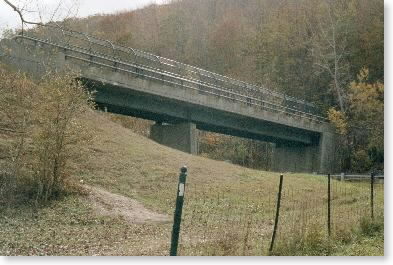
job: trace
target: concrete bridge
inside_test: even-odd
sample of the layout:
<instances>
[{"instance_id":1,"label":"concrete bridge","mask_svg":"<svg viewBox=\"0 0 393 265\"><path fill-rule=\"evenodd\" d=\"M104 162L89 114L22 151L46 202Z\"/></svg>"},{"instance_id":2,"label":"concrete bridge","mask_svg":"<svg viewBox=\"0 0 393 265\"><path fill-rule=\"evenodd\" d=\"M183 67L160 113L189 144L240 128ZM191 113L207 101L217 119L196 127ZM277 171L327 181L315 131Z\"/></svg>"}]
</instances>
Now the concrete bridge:
<instances>
[{"instance_id":1,"label":"concrete bridge","mask_svg":"<svg viewBox=\"0 0 393 265\"><path fill-rule=\"evenodd\" d=\"M308 172L329 173L334 166L334 131L324 118L317 115L315 105L256 86L135 49L116 45L107 40L103 40L81 33L48 27L44 30L37 30L0 41L0 61L23 71L30 73L34 76L41 75L47 71L77 71L88 88L96 91L95 99L98 105L105 108L110 112L138 117L156 121L151 130L151 138L160 143L193 154L198 154L198 130L203 130L264 141L275 143L273 166L275 171Z\"/></svg>"}]
</instances>

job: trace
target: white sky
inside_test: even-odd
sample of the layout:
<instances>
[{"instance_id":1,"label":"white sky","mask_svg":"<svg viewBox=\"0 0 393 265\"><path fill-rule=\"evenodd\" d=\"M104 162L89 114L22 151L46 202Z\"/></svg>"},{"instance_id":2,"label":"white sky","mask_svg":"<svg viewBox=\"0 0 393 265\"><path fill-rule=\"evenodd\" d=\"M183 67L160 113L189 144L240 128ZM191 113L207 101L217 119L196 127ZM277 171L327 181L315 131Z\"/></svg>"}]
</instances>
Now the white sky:
<instances>
[{"instance_id":1,"label":"white sky","mask_svg":"<svg viewBox=\"0 0 393 265\"><path fill-rule=\"evenodd\" d=\"M54 20L63 18L69 14L73 16L83 17L100 13L113 13L117 11L132 10L139 8L152 3L156 3L158 4L166 2L166 0L9 0L18 7L22 7L25 9L24 14L25 18L34 21L41 21L39 13L42 14L42 21L50 21L51 15L55 13ZM5 4L4 0L0 0L0 32L7 28L11 28L20 27L20 20L16 12L13 11L12 8ZM59 7L56 12L57 7Z\"/></svg>"}]
</instances>

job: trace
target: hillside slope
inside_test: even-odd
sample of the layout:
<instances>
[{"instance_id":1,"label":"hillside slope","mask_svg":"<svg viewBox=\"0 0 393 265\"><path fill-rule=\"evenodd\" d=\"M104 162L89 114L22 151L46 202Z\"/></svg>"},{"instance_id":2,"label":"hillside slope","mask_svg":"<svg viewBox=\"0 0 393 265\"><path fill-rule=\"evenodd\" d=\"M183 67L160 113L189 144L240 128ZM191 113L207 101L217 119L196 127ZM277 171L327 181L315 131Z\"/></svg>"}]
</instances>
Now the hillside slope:
<instances>
[{"instance_id":1,"label":"hillside slope","mask_svg":"<svg viewBox=\"0 0 393 265\"><path fill-rule=\"evenodd\" d=\"M89 112L84 119L95 135L92 144L88 148L92 154L74 165L80 172L73 177L85 190L82 195L74 194L40 209L23 206L15 208L0 208L0 255L168 255L172 225L171 221L175 202L179 169L182 165L187 165L189 170L187 181L180 247L180 255L266 255L272 231L276 195L278 184L278 173L264 172L244 168L227 163L190 155L158 144L127 129L109 119L108 114L100 112ZM309 222L316 224L321 220L321 227L325 227L325 216L321 207L326 199L324 191L326 179L320 176L285 174L283 211L281 216L282 229L277 240L279 245L294 236L284 232L296 223L295 218L298 213L303 215L302 227ZM356 248L347 254L383 255L383 238L376 237L365 252ZM364 196L363 191L348 184L341 184L351 188L351 193ZM331 250L322 248L318 255L334 254ZM341 254L346 247L341 245L333 251ZM337 212L347 213L349 208L337 208ZM341 223L343 229L352 221L348 219ZM351 207L356 207L357 200L350 201L346 198Z\"/></svg>"},{"instance_id":2,"label":"hillside slope","mask_svg":"<svg viewBox=\"0 0 393 265\"><path fill-rule=\"evenodd\" d=\"M176 191L179 172L180 167L184 165L188 166L188 175L187 184L198 187L213 186L229 182L235 185L249 175L258 175L266 179L269 184L277 174L261 172L226 163L188 154L159 144L147 138L140 136L109 120L103 112L89 115L87 121L96 133L95 138L91 147L92 155L86 163L86 170L80 173L85 183L91 185L98 185L119 193L138 199L157 210L166 211L170 210L172 206L173 195Z\"/></svg>"},{"instance_id":3,"label":"hillside slope","mask_svg":"<svg viewBox=\"0 0 393 265\"><path fill-rule=\"evenodd\" d=\"M229 164L187 154L158 144L127 129L112 121L107 114L100 112L91 112L86 114L85 121L94 133L93 144L87 148L91 155L73 164L80 171L72 178L79 183L84 191L82 195L71 195L63 200L53 202L47 207L40 209L34 209L27 205L14 208L1 208L0 223L0 255L166 255L169 248L172 216L180 166L187 165L189 169L187 188L194 186L206 187L226 182L236 185L239 177L255 171ZM5 147L10 140L3 136L0 141ZM147 209L139 203L142 202Z\"/></svg>"}]
</instances>

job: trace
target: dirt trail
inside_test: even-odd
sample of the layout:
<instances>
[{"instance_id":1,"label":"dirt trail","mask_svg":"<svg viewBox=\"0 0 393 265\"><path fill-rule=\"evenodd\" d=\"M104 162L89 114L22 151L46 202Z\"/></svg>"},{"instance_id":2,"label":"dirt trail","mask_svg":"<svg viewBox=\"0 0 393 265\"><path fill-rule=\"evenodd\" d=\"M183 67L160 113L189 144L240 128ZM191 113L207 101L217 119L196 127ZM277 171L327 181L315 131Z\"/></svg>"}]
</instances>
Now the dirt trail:
<instances>
[{"instance_id":1,"label":"dirt trail","mask_svg":"<svg viewBox=\"0 0 393 265\"><path fill-rule=\"evenodd\" d=\"M89 199L96 210L98 214L106 216L120 216L124 218L128 222L136 224L149 223L165 223L170 222L170 217L166 215L157 213L154 212L145 208L142 204L137 201L124 196L112 193L96 187L88 187L89 195Z\"/></svg>"}]
</instances>

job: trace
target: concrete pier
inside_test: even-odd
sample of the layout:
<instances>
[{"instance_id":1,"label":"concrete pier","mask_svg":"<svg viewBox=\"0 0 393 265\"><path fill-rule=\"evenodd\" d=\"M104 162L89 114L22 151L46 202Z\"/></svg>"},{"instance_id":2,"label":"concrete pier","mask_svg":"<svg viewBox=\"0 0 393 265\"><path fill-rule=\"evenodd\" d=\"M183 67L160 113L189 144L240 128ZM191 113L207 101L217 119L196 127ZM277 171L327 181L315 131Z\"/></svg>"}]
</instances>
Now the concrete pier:
<instances>
[{"instance_id":1,"label":"concrete pier","mask_svg":"<svg viewBox=\"0 0 393 265\"><path fill-rule=\"evenodd\" d=\"M337 164L335 160L335 153L336 148L335 143L335 136L334 131L326 131L320 135L320 140L311 145L305 145L293 142L284 144L276 144L273 156L273 170L283 172L312 172L324 174L330 173L335 171L335 165Z\"/></svg>"},{"instance_id":2,"label":"concrete pier","mask_svg":"<svg viewBox=\"0 0 393 265\"><path fill-rule=\"evenodd\" d=\"M169 124L156 123L151 127L150 138L159 143L178 150L188 153L196 155L198 154L198 131L195 124L191 123Z\"/></svg>"}]
</instances>

